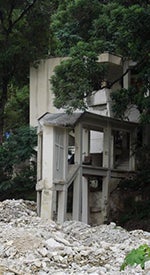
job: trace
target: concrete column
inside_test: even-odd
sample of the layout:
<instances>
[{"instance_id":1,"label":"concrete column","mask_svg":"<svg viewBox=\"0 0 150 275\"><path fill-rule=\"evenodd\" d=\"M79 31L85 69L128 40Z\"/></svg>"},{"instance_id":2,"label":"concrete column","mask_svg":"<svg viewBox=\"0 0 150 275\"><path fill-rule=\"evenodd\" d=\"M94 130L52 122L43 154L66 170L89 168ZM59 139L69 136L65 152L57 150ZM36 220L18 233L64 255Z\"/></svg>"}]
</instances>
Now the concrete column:
<instances>
[{"instance_id":1,"label":"concrete column","mask_svg":"<svg viewBox=\"0 0 150 275\"><path fill-rule=\"evenodd\" d=\"M43 133L41 132L39 133L38 134L38 144L37 149L38 147L37 156L37 180L36 189L38 184L42 179L42 171L43 155ZM41 191L38 190L37 193L37 213L39 217L41 214Z\"/></svg>"},{"instance_id":2,"label":"concrete column","mask_svg":"<svg viewBox=\"0 0 150 275\"><path fill-rule=\"evenodd\" d=\"M38 134L38 145L37 160L37 181L41 180L42 178L42 167L43 163L42 165L43 161L43 133L41 132L39 133Z\"/></svg>"},{"instance_id":3,"label":"concrete column","mask_svg":"<svg viewBox=\"0 0 150 275\"><path fill-rule=\"evenodd\" d=\"M110 170L108 170L107 175L106 177L103 177L102 190L102 212L103 222L107 221L108 211L108 205L109 189L109 185L111 177Z\"/></svg>"},{"instance_id":4,"label":"concrete column","mask_svg":"<svg viewBox=\"0 0 150 275\"><path fill-rule=\"evenodd\" d=\"M79 172L78 174L74 181L73 190L73 220L75 220L79 221L81 217L81 176Z\"/></svg>"},{"instance_id":5,"label":"concrete column","mask_svg":"<svg viewBox=\"0 0 150 275\"><path fill-rule=\"evenodd\" d=\"M67 201L67 190L66 186L64 186L64 190L63 191L59 191L58 194L58 209L57 222L59 223L63 223L65 221L66 217Z\"/></svg>"},{"instance_id":6,"label":"concrete column","mask_svg":"<svg viewBox=\"0 0 150 275\"><path fill-rule=\"evenodd\" d=\"M45 187L47 188L51 188L53 184L53 168L54 150L54 128L49 126L44 126L43 129L43 165L42 170L43 178L45 181Z\"/></svg>"},{"instance_id":7,"label":"concrete column","mask_svg":"<svg viewBox=\"0 0 150 275\"><path fill-rule=\"evenodd\" d=\"M110 162L110 167L113 168L114 168L114 135L111 135L111 154L110 159L111 157Z\"/></svg>"},{"instance_id":8,"label":"concrete column","mask_svg":"<svg viewBox=\"0 0 150 275\"><path fill-rule=\"evenodd\" d=\"M65 134L64 143L64 164L65 162L64 169L65 167L64 171L65 169L64 174L64 179L66 180L68 173L68 149L69 137L69 133L67 129L64 129Z\"/></svg>"},{"instance_id":9,"label":"concrete column","mask_svg":"<svg viewBox=\"0 0 150 275\"><path fill-rule=\"evenodd\" d=\"M106 129L105 127L104 130L104 139L103 143L104 147L103 152L103 167L104 167L108 168L106 177L103 177L102 192L102 210L103 222L107 220L107 214L109 191L109 185L111 177L111 170L112 152L112 142L111 127L108 122Z\"/></svg>"},{"instance_id":10,"label":"concrete column","mask_svg":"<svg viewBox=\"0 0 150 275\"><path fill-rule=\"evenodd\" d=\"M37 215L40 216L41 214L41 191L37 191Z\"/></svg>"},{"instance_id":11,"label":"concrete column","mask_svg":"<svg viewBox=\"0 0 150 275\"><path fill-rule=\"evenodd\" d=\"M111 94L111 90L109 89L107 89L105 88L106 101L107 105L107 115L108 117L112 117L113 116L112 109L112 100L110 94Z\"/></svg>"},{"instance_id":12,"label":"concrete column","mask_svg":"<svg viewBox=\"0 0 150 275\"><path fill-rule=\"evenodd\" d=\"M88 181L86 177L82 177L82 222L89 224L88 223Z\"/></svg>"},{"instance_id":13,"label":"concrete column","mask_svg":"<svg viewBox=\"0 0 150 275\"><path fill-rule=\"evenodd\" d=\"M82 139L82 126L83 125L79 124L75 127L75 164L79 164L81 166L74 181L73 190L73 220L75 220L79 221L81 218L81 193L82 175Z\"/></svg>"},{"instance_id":14,"label":"concrete column","mask_svg":"<svg viewBox=\"0 0 150 275\"><path fill-rule=\"evenodd\" d=\"M52 197L53 201L52 204L53 208L52 209L53 213L55 213L56 215L57 209L57 192L55 189L53 192L53 199Z\"/></svg>"},{"instance_id":15,"label":"concrete column","mask_svg":"<svg viewBox=\"0 0 150 275\"><path fill-rule=\"evenodd\" d=\"M103 167L110 168L111 166L111 158L112 150L111 148L112 144L111 129L110 125L108 123L107 127L104 128L104 132L103 145Z\"/></svg>"},{"instance_id":16,"label":"concrete column","mask_svg":"<svg viewBox=\"0 0 150 275\"><path fill-rule=\"evenodd\" d=\"M82 136L82 161L84 161L84 157L89 155L90 143L90 134L89 130L85 129L83 129Z\"/></svg>"},{"instance_id":17,"label":"concrete column","mask_svg":"<svg viewBox=\"0 0 150 275\"><path fill-rule=\"evenodd\" d=\"M54 131L53 127L49 127L43 126L43 158L42 175L44 183L44 187L42 191L41 200L41 217L43 218L52 219L53 217L53 209L52 205L53 199L53 168L54 148Z\"/></svg>"},{"instance_id":18,"label":"concrete column","mask_svg":"<svg viewBox=\"0 0 150 275\"><path fill-rule=\"evenodd\" d=\"M82 177L82 191L81 189L82 197L82 222L89 224L88 223L88 181L86 177ZM90 145L90 131L86 129L83 129L82 147L82 159L84 162L84 157L89 155Z\"/></svg>"},{"instance_id":19,"label":"concrete column","mask_svg":"<svg viewBox=\"0 0 150 275\"><path fill-rule=\"evenodd\" d=\"M128 89L129 88L130 78L130 70L128 73L124 75L123 80L123 88ZM124 60L123 67L123 73L124 73L128 70L129 66L129 62L127 59L125 62Z\"/></svg>"},{"instance_id":20,"label":"concrete column","mask_svg":"<svg viewBox=\"0 0 150 275\"><path fill-rule=\"evenodd\" d=\"M53 194L52 190L48 189L44 189L43 191L42 189L41 204L41 218L46 219L53 219L52 206L52 196Z\"/></svg>"},{"instance_id":21,"label":"concrete column","mask_svg":"<svg viewBox=\"0 0 150 275\"><path fill-rule=\"evenodd\" d=\"M135 130L131 132L130 133L130 146L129 151L130 149L129 156L129 169L130 171L134 171L135 169L135 155L133 153L133 149L135 144L136 138L136 130Z\"/></svg>"}]
</instances>

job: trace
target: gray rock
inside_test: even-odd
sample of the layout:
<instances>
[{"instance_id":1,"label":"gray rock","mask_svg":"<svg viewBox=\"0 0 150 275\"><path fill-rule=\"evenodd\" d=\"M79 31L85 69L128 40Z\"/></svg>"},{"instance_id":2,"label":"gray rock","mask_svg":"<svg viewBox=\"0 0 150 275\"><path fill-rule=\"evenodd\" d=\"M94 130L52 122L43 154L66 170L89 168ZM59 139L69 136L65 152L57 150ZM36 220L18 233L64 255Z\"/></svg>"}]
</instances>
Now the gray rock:
<instances>
[{"instance_id":1,"label":"gray rock","mask_svg":"<svg viewBox=\"0 0 150 275\"><path fill-rule=\"evenodd\" d=\"M145 270L150 271L150 261L146 261L144 267L145 265Z\"/></svg>"},{"instance_id":2,"label":"gray rock","mask_svg":"<svg viewBox=\"0 0 150 275\"><path fill-rule=\"evenodd\" d=\"M73 274L77 275L81 274L88 275L102 275L106 274L111 275L127 274L142 275L150 275L150 261L146 262L144 271L139 265L133 267L127 266L124 271L120 271L120 267L124 259L128 252L144 243L150 244L150 233L140 230L136 230L129 232L120 227L117 227L115 223L108 224L92 227L81 222L72 221L68 221L61 225L49 220L43 220L36 215L36 204L31 202L20 200L7 200L0 203L0 275L34 275L69 275Z\"/></svg>"}]
</instances>

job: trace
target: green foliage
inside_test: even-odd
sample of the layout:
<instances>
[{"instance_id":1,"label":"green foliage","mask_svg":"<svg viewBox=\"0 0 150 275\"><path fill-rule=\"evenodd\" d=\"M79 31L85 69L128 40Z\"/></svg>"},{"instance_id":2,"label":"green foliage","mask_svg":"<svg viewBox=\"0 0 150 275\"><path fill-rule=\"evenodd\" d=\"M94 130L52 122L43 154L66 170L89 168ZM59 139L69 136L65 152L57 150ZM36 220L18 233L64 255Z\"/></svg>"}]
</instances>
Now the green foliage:
<instances>
[{"instance_id":1,"label":"green foliage","mask_svg":"<svg viewBox=\"0 0 150 275\"><path fill-rule=\"evenodd\" d=\"M150 200L144 200L144 199L141 201L135 201L135 197L131 195L132 194L129 185L128 185L126 189L128 192L130 191L130 197L126 199L124 199L124 211L121 212L118 217L118 221L120 225L124 227L128 222L132 222L133 224L138 222L142 224L142 221L149 220L150 218L150 210L149 212L150 206ZM133 191L136 192L136 189ZM149 192L148 188L147 191L148 192Z\"/></svg>"},{"instance_id":2,"label":"green foliage","mask_svg":"<svg viewBox=\"0 0 150 275\"><path fill-rule=\"evenodd\" d=\"M12 194L12 197L19 192L23 192L26 190L31 191L35 188L36 176L36 154L35 147L37 142L37 138L35 129L27 127L22 127L15 130L10 134L0 146L0 195L2 198L6 198Z\"/></svg>"},{"instance_id":3,"label":"green foliage","mask_svg":"<svg viewBox=\"0 0 150 275\"><path fill-rule=\"evenodd\" d=\"M77 46L71 48L70 53L70 58L61 62L61 64L55 68L55 74L51 77L51 82L53 86L53 91L55 95L54 103L57 108L61 108L62 107L68 110L68 111L72 111L76 109L86 109L86 103L85 98L92 93L93 89L96 90L100 87L102 79L103 79L105 71L106 71L106 67L97 62L97 55L92 51L92 47L90 47L88 43L78 42Z\"/></svg>"},{"instance_id":4,"label":"green foliage","mask_svg":"<svg viewBox=\"0 0 150 275\"><path fill-rule=\"evenodd\" d=\"M129 57L135 60L142 58L148 54L149 44L150 43L148 39L150 33L149 28L149 22L148 22L150 15L149 4L145 7L135 3L134 2L127 6L122 5L122 1L119 5L117 1L110 1L107 5L102 5L101 12L93 23L93 30L92 35L94 40L99 39L103 39L106 46L106 50L113 51L126 57Z\"/></svg>"},{"instance_id":5,"label":"green foliage","mask_svg":"<svg viewBox=\"0 0 150 275\"><path fill-rule=\"evenodd\" d=\"M141 146L140 142L141 136L140 138L141 130L140 128L138 139L138 145L137 143L134 149L134 153L136 154L137 168L137 172L131 176L131 175L128 176L120 181L118 186L120 194L124 197L123 201L124 205L122 212L121 210L117 219L119 224L122 226L130 226L131 223L134 227L134 225L139 224L144 230L143 225L146 229L146 225L144 225L145 221L150 219L150 146L145 144ZM142 139L141 142L143 142Z\"/></svg>"},{"instance_id":6,"label":"green foliage","mask_svg":"<svg viewBox=\"0 0 150 275\"><path fill-rule=\"evenodd\" d=\"M113 106L112 106L115 116L121 118L125 118L125 112L127 108L127 106L129 107L130 106L131 107L136 105L138 110L139 110L140 115L140 119L143 124L149 124L150 122L150 96L149 91L150 85L149 80L150 66L149 60L145 61L145 59L140 66L135 68L137 69L131 71L134 77L130 86L128 90L127 89L123 89L114 91L111 95L113 102Z\"/></svg>"},{"instance_id":7,"label":"green foliage","mask_svg":"<svg viewBox=\"0 0 150 275\"><path fill-rule=\"evenodd\" d=\"M50 28L53 33L54 38L56 41L56 45L55 54L59 56L64 56L69 54L70 52L70 48L75 46L77 43L81 41L88 42L91 36L90 33L92 25L93 20L97 17L100 11L100 5L98 0L72 0L68 1L60 1L57 11L52 17L52 20Z\"/></svg>"},{"instance_id":8,"label":"green foliage","mask_svg":"<svg viewBox=\"0 0 150 275\"><path fill-rule=\"evenodd\" d=\"M124 270L127 265L134 266L135 264L139 265L137 264L141 265L141 268L144 269L144 266L145 262L150 260L150 247L146 244L142 245L138 247L140 248L134 249L126 256L124 261L122 265L121 266L121 270Z\"/></svg>"},{"instance_id":9,"label":"green foliage","mask_svg":"<svg viewBox=\"0 0 150 275\"><path fill-rule=\"evenodd\" d=\"M34 148L36 145L36 141L37 137L36 136L36 132L34 128L30 128L26 126L27 127L22 127L15 130L13 131L15 132L10 133L10 137L7 139L5 141L1 146L1 150L4 155L8 154L7 155L8 159L7 158L6 164L10 163L17 164L18 164L23 161L23 162L30 158L33 155L35 155L35 151Z\"/></svg>"},{"instance_id":10,"label":"green foliage","mask_svg":"<svg viewBox=\"0 0 150 275\"><path fill-rule=\"evenodd\" d=\"M0 14L0 49L1 47L0 56L0 125L0 137L3 133L4 125L4 116L5 108L8 98L8 94L11 90L10 87L13 83L14 86L22 87L28 84L29 67L31 63L40 58L47 57L49 50L49 39L50 35L49 33L50 17L53 12L57 6L57 1L52 1L44 0L40 1L36 0L26 1L1 1Z\"/></svg>"},{"instance_id":11,"label":"green foliage","mask_svg":"<svg viewBox=\"0 0 150 275\"><path fill-rule=\"evenodd\" d=\"M53 90L56 98L55 105L59 108L63 107L71 109L84 109L86 104L84 99L95 90L101 89L100 83L105 77L104 71L97 69L97 59L95 58L91 64L94 68L90 68L90 63L87 62L87 68L85 68L85 63L82 58L87 56L87 48L91 52L94 57L105 51L121 55L127 60L127 58L137 62L137 74L136 85L131 85L128 91L124 89L113 94L113 98L115 102L114 109L117 115L122 118L125 110L128 104L133 105L137 105L141 115L141 121L148 124L150 120L150 98L147 93L149 86L149 56L150 40L147 38L150 37L150 5L148 1L135 0L133 1L127 0L123 1L119 0L108 1L88 0L71 0L69 1L60 1L57 11L52 17L50 28L52 32L52 37L55 42L55 47L54 54L58 56L71 56L71 61L60 63L60 67L55 70L55 75L52 79ZM72 47L75 52L81 51L79 45L82 45L81 55L72 55ZM95 85L97 81L99 77L99 85ZM95 76L96 81L91 81L94 77ZM139 82L143 85L137 85ZM77 99L75 102L75 94Z\"/></svg>"},{"instance_id":12,"label":"green foliage","mask_svg":"<svg viewBox=\"0 0 150 275\"><path fill-rule=\"evenodd\" d=\"M29 89L27 85L26 85L21 88L11 85L9 88L9 92L8 99L7 103L5 107L5 123L4 130L5 132L11 130L19 128L21 126L23 126L28 125L29 121Z\"/></svg>"},{"instance_id":13,"label":"green foliage","mask_svg":"<svg viewBox=\"0 0 150 275\"><path fill-rule=\"evenodd\" d=\"M150 146L148 145L142 145L142 146L137 143L133 151L133 152L136 156L137 168L136 174L131 177L127 177L127 178L121 180L119 184L119 188L124 189L136 190L144 190L145 187L150 186Z\"/></svg>"}]
</instances>

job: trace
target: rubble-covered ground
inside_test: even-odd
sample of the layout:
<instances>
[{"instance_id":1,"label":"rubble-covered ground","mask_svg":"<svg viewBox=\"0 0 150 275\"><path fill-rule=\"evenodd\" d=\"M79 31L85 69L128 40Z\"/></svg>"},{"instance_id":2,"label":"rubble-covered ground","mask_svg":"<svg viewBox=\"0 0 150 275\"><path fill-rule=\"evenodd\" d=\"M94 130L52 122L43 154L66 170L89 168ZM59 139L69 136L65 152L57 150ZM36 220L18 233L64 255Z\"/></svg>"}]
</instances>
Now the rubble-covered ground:
<instances>
[{"instance_id":1,"label":"rubble-covered ground","mask_svg":"<svg viewBox=\"0 0 150 275\"><path fill-rule=\"evenodd\" d=\"M6 200L0 203L0 275L25 275L34 274L41 275L54 274L52 275L79 274L102 275L106 274L110 275L127 274L141 274L150 275L150 261L146 263L145 269L143 271L140 266L126 267L124 271L120 271L120 267L123 262L125 256L128 252L142 244L146 244L150 245L150 233L141 230L127 231L113 223L109 225L102 225L94 227L78 222L72 221L68 221L61 225L51 221L43 220L37 216L35 211L36 207L34 202L19 200Z\"/></svg>"}]
</instances>

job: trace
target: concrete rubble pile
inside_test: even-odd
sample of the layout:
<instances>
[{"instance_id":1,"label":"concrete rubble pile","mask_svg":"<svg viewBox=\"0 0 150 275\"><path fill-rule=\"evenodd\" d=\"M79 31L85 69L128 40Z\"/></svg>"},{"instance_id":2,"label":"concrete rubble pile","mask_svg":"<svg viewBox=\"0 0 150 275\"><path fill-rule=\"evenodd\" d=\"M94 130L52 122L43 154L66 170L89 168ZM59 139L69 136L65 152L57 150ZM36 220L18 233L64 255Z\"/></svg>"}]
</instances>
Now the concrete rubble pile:
<instances>
[{"instance_id":1,"label":"concrete rubble pile","mask_svg":"<svg viewBox=\"0 0 150 275\"><path fill-rule=\"evenodd\" d=\"M117 227L115 223L93 227L80 222L68 221L61 225L52 221L44 220L36 216L36 204L32 202L20 200L7 200L0 203L0 275L31 275L35 274L40 275L54 274L52 275L79 274L101 275L106 274L110 275L127 274L141 274L150 275L150 262L147 262L144 270L141 269L140 265L132 267L126 267L124 271L120 271L120 267L123 262L125 256L128 252L142 244L146 244L150 245L150 233L139 230L129 232L120 227Z\"/></svg>"}]
</instances>

